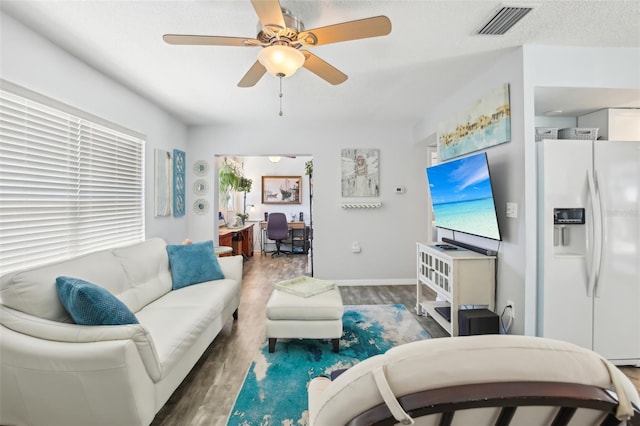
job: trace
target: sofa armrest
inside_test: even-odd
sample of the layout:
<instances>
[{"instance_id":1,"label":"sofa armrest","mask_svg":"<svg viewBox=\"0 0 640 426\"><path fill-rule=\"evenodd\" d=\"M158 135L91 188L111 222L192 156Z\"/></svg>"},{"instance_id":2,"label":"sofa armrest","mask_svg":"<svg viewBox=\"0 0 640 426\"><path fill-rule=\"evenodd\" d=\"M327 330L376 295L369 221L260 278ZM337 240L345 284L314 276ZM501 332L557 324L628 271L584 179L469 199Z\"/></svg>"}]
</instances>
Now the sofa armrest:
<instances>
[{"instance_id":1,"label":"sofa armrest","mask_svg":"<svg viewBox=\"0 0 640 426\"><path fill-rule=\"evenodd\" d=\"M372 369L385 365L385 354L377 354L348 368L333 381L315 378L311 382L308 389L309 421L310 426L316 425L321 426L343 424L355 415L362 412L372 406L382 403L383 399L378 391L374 378L370 373ZM357 397L346 397L346 395L357 395Z\"/></svg>"},{"instance_id":2,"label":"sofa armrest","mask_svg":"<svg viewBox=\"0 0 640 426\"><path fill-rule=\"evenodd\" d=\"M156 386L146 371L137 348L132 340L116 340L87 343L72 343L41 339L14 331L2 325L0 329L0 407L0 425L38 425L57 426L80 425L149 425L156 412Z\"/></svg>"},{"instance_id":3,"label":"sofa armrest","mask_svg":"<svg viewBox=\"0 0 640 426\"><path fill-rule=\"evenodd\" d=\"M149 376L155 382L159 381L162 377L160 364L152 338L144 326L140 324L133 324L110 326L89 326L52 321L28 314L0 305L0 324L18 333L45 340L70 343L86 343L125 340L132 340L135 344Z\"/></svg>"},{"instance_id":4,"label":"sofa armrest","mask_svg":"<svg viewBox=\"0 0 640 426\"><path fill-rule=\"evenodd\" d=\"M235 280L239 285L242 283L243 273L243 258L240 254L236 256L231 256L219 257L218 261L225 278Z\"/></svg>"},{"instance_id":5,"label":"sofa armrest","mask_svg":"<svg viewBox=\"0 0 640 426\"><path fill-rule=\"evenodd\" d=\"M310 426L314 426L314 422L315 418L321 407L321 401L323 400L323 396L325 392L331 383L331 381L329 378L322 376L313 378L309 383L308 388L308 398L309 424Z\"/></svg>"}]
</instances>

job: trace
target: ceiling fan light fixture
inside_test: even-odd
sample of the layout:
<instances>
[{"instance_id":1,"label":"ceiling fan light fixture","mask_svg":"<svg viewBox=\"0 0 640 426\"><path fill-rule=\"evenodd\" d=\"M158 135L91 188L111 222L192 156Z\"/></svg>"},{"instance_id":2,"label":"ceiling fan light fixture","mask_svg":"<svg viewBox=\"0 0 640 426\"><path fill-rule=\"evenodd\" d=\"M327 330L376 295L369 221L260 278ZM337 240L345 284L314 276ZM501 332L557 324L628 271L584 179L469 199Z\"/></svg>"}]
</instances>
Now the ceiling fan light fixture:
<instances>
[{"instance_id":1,"label":"ceiling fan light fixture","mask_svg":"<svg viewBox=\"0 0 640 426\"><path fill-rule=\"evenodd\" d=\"M281 159L281 157L279 156L270 156L268 157L269 159L272 163L276 163L280 161Z\"/></svg>"},{"instance_id":2,"label":"ceiling fan light fixture","mask_svg":"<svg viewBox=\"0 0 640 426\"><path fill-rule=\"evenodd\" d=\"M301 52L294 48L286 45L273 45L265 47L261 50L258 56L258 60L266 69L269 74L279 77L289 77L295 73L304 63L305 57Z\"/></svg>"}]
</instances>

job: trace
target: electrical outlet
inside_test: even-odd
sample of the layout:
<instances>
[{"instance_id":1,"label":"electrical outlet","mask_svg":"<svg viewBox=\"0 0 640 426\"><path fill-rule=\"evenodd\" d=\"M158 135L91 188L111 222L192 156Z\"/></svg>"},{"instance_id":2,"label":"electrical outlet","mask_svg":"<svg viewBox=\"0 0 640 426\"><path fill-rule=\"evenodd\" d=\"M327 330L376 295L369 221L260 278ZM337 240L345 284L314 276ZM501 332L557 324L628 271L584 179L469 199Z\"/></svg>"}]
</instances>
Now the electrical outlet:
<instances>
[{"instance_id":1,"label":"electrical outlet","mask_svg":"<svg viewBox=\"0 0 640 426\"><path fill-rule=\"evenodd\" d=\"M509 313L512 319L514 319L516 318L515 311L515 303L511 300L507 300L506 305L507 306L511 306L510 311L510 313Z\"/></svg>"},{"instance_id":2,"label":"electrical outlet","mask_svg":"<svg viewBox=\"0 0 640 426\"><path fill-rule=\"evenodd\" d=\"M361 247L360 249L359 242L357 241L355 241L352 243L351 250L353 253L360 253L361 251Z\"/></svg>"}]
</instances>

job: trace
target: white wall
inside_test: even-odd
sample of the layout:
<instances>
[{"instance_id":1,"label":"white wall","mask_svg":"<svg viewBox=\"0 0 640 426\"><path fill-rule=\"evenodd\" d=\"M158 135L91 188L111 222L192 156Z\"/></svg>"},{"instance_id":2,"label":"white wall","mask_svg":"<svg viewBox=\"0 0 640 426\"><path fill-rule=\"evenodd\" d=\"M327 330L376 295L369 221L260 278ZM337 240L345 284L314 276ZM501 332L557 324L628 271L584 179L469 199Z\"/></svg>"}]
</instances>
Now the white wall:
<instances>
[{"instance_id":1,"label":"white wall","mask_svg":"<svg viewBox=\"0 0 640 426\"><path fill-rule=\"evenodd\" d=\"M411 126L405 123L335 123L330 127L322 123L306 123L288 122L286 116L273 121L239 127L205 126L191 128L189 136L190 159L212 159L216 155L229 155L244 156L277 154L282 155L308 155L313 157L314 169L313 177L314 193L313 215L314 223L314 276L352 284L415 283L415 242L426 239L426 179L424 173L426 162L426 144L412 144L411 139ZM341 152L342 148L380 148L380 168L381 194L378 200L384 204L380 209L341 209ZM189 235L213 235L215 231L210 219L199 217L190 224ZM352 241L358 241L363 251L357 254L351 252ZM394 192L394 186L406 186L406 193L399 195ZM215 176L211 176L211 184L217 185ZM213 194L210 202L215 202Z\"/></svg>"},{"instance_id":2,"label":"white wall","mask_svg":"<svg viewBox=\"0 0 640 426\"><path fill-rule=\"evenodd\" d=\"M145 219L146 237L162 237L169 243L179 243L186 235L188 216L180 218L166 217L154 217L153 159L154 147L170 151L174 148L186 151L187 145L186 139L187 133L185 126L155 105L82 62L50 42L30 30L3 12L0 13L0 78L21 86L116 124L147 136L145 163L146 184L145 193Z\"/></svg>"}]
</instances>

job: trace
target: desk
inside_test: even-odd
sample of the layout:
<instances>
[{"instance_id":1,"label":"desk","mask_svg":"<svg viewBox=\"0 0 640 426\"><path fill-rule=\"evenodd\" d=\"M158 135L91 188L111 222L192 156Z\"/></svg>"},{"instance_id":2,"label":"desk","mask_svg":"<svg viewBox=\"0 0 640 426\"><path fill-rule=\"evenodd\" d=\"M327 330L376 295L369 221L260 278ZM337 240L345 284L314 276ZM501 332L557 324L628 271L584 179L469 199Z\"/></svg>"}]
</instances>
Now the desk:
<instances>
[{"instance_id":1,"label":"desk","mask_svg":"<svg viewBox=\"0 0 640 426\"><path fill-rule=\"evenodd\" d=\"M283 243L291 245L291 251L294 253L301 253L305 254L308 253L309 245L309 228L303 221L295 221L293 222L288 222L288 228L290 232L290 237ZM261 237L261 253L266 254L265 246L268 240L266 233L267 221L260 221Z\"/></svg>"},{"instance_id":2,"label":"desk","mask_svg":"<svg viewBox=\"0 0 640 426\"><path fill-rule=\"evenodd\" d=\"M295 221L293 222L288 222L288 226L289 230L294 229L304 229L306 226L305 222L299 221ZM260 228L264 230L266 230L267 225L267 221L260 221Z\"/></svg>"},{"instance_id":3,"label":"desk","mask_svg":"<svg viewBox=\"0 0 640 426\"><path fill-rule=\"evenodd\" d=\"M231 228L225 226L219 227L219 246L229 246L233 248L233 254L236 255L242 254L245 259L247 259L251 256L253 256L253 228L254 224L247 224L243 226Z\"/></svg>"}]
</instances>

